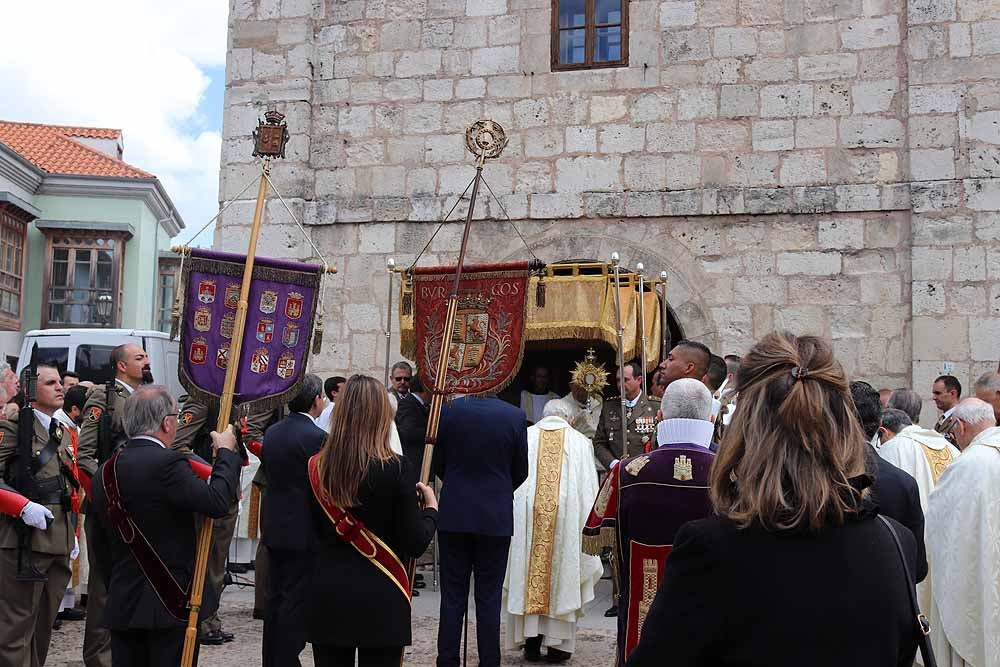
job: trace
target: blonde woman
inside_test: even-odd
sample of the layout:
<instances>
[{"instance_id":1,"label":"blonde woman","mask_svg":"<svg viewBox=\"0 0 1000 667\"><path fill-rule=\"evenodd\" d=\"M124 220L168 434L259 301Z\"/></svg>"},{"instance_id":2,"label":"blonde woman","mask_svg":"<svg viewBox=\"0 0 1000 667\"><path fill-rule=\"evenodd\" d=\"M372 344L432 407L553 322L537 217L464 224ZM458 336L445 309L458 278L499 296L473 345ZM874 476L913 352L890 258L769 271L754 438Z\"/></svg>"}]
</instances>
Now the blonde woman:
<instances>
[{"instance_id":1,"label":"blonde woman","mask_svg":"<svg viewBox=\"0 0 1000 667\"><path fill-rule=\"evenodd\" d=\"M356 653L359 667L399 666L403 647L411 643L410 612L410 586L406 562L422 554L433 536L437 518L437 502L432 490L423 484L412 485L408 461L389 448L393 414L385 387L374 378L355 374L343 386L332 415L330 432L320 452L309 460L309 476L313 497L313 514L320 545L315 563L307 609L308 634L317 667L353 667Z\"/></svg>"},{"instance_id":2,"label":"blonde woman","mask_svg":"<svg viewBox=\"0 0 1000 667\"><path fill-rule=\"evenodd\" d=\"M916 542L910 530L890 519L884 524L868 494L872 480L866 470L866 439L855 413L847 378L825 339L774 332L761 340L742 361L739 373L739 404L713 465L709 489L717 516L688 523L679 530L665 566L664 577L645 620L639 644L627 661L627 667L661 665L667 655L672 667L713 666L907 667L913 664L919 633L904 561L912 573L916 562Z\"/></svg>"}]
</instances>

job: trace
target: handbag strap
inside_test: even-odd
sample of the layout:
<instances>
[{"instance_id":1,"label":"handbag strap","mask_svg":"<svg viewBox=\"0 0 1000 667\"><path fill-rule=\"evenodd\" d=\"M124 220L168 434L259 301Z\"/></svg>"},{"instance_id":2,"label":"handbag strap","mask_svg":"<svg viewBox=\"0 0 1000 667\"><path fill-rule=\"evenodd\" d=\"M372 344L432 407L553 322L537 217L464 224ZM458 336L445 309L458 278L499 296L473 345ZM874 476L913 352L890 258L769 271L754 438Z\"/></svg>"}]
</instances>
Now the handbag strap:
<instances>
[{"instance_id":1,"label":"handbag strap","mask_svg":"<svg viewBox=\"0 0 1000 667\"><path fill-rule=\"evenodd\" d=\"M887 529L892 538L904 572L909 600L919 628L919 634L918 643L924 667L937 667L936 661L929 637L931 627L926 615L921 612L915 593L915 584L897 532L890 521L883 515L876 516Z\"/></svg>"}]
</instances>

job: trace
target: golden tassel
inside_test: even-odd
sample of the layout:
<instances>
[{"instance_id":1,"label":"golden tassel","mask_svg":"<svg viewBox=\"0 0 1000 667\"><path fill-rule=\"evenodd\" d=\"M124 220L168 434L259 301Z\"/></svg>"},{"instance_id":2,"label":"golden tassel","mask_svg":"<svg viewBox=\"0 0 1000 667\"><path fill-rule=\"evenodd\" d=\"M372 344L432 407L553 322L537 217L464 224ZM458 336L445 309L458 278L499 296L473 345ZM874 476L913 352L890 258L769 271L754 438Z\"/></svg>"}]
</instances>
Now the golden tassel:
<instances>
[{"instance_id":1,"label":"golden tassel","mask_svg":"<svg viewBox=\"0 0 1000 667\"><path fill-rule=\"evenodd\" d=\"M546 286L544 281L544 277L540 277L536 285L536 308L544 308L546 300Z\"/></svg>"}]
</instances>

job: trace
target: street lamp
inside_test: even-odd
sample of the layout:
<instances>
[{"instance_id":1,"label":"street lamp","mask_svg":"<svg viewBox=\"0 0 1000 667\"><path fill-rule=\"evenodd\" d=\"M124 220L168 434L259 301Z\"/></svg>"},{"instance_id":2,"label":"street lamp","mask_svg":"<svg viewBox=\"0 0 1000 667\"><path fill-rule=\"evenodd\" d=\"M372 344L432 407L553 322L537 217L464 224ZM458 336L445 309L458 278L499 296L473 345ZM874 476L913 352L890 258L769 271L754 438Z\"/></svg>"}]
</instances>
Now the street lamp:
<instances>
[{"instance_id":1,"label":"street lamp","mask_svg":"<svg viewBox=\"0 0 1000 667\"><path fill-rule=\"evenodd\" d=\"M99 320L101 324L107 325L110 321L113 305L113 300L110 294L105 293L99 295L97 298L96 309Z\"/></svg>"}]
</instances>

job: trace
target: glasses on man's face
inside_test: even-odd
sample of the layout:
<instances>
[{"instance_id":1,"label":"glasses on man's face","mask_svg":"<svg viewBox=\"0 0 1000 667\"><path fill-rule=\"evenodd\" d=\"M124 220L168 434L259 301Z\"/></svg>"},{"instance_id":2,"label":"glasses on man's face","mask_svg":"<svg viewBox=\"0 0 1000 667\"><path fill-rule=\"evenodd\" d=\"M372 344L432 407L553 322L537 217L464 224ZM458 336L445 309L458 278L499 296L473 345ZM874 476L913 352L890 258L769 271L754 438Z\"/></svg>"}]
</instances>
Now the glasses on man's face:
<instances>
[{"instance_id":1,"label":"glasses on man's face","mask_svg":"<svg viewBox=\"0 0 1000 667\"><path fill-rule=\"evenodd\" d=\"M393 380L398 383L410 383L412 378L408 377L394 377Z\"/></svg>"}]
</instances>

